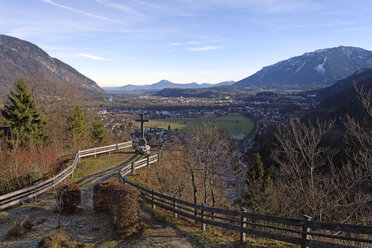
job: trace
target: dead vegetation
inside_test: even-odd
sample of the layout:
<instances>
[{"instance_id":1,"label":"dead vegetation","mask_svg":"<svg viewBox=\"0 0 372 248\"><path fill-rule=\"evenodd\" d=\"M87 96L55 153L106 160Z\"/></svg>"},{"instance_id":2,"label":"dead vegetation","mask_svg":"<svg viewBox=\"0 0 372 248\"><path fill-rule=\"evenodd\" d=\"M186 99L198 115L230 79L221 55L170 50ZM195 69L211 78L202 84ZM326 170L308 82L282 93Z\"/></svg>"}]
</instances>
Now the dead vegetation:
<instances>
[{"instance_id":1,"label":"dead vegetation","mask_svg":"<svg viewBox=\"0 0 372 248\"><path fill-rule=\"evenodd\" d=\"M24 235L32 230L33 226L33 225L29 219L28 220L28 216L26 216L23 220L19 222L17 221L14 222L14 224L9 230L7 234L7 238L15 237L19 237Z\"/></svg>"},{"instance_id":2,"label":"dead vegetation","mask_svg":"<svg viewBox=\"0 0 372 248\"><path fill-rule=\"evenodd\" d=\"M65 184L57 189L57 199L59 200L61 207L62 212L65 213L72 213L76 211L79 204L80 204L81 200L81 190L79 185L75 184Z\"/></svg>"},{"instance_id":3,"label":"dead vegetation","mask_svg":"<svg viewBox=\"0 0 372 248\"><path fill-rule=\"evenodd\" d=\"M129 237L143 232L144 226L140 219L138 214L139 210L138 197L139 192L134 188L128 185L124 185L119 183L110 182L108 183L100 183L96 185L95 184L93 196L94 208L97 210L108 210L110 214L112 224L113 224L117 232L124 237ZM106 195L103 197L101 196Z\"/></svg>"},{"instance_id":4,"label":"dead vegetation","mask_svg":"<svg viewBox=\"0 0 372 248\"><path fill-rule=\"evenodd\" d=\"M65 231L61 229L56 229L47 234L43 239L39 242L38 247L43 248L62 248L60 247L67 248L90 248L94 246L90 244L83 244L78 242L72 241L71 240L71 239Z\"/></svg>"}]
</instances>

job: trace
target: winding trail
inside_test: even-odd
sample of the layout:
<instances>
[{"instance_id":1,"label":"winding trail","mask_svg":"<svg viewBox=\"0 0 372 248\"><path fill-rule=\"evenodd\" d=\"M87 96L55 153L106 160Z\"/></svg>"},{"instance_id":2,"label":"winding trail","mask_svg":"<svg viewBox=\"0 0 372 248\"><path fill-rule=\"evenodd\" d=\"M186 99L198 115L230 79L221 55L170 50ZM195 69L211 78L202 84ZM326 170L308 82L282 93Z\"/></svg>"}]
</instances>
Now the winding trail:
<instances>
[{"instance_id":1,"label":"winding trail","mask_svg":"<svg viewBox=\"0 0 372 248\"><path fill-rule=\"evenodd\" d=\"M132 161L138 159L137 155L133 155L132 157L119 164L104 170L99 171L83 177L75 182L81 186L82 194L82 200L79 211L76 213L62 216L61 227L70 235L72 239L86 244L90 243L97 247L179 247L184 248L195 247L199 247L199 245L185 237L169 226L165 226L158 221L152 218L151 214L141 209L140 215L146 226L144 233L140 237L122 241L112 228L109 215L104 212L97 212L93 210L92 198L94 184L108 180L113 181L117 181L117 170L127 165ZM2 213L0 217L0 247L37 247L40 240L49 232L57 227L58 223L58 215L54 212L55 206L55 201L52 193L48 193L39 198L37 203L28 203L16 208L12 208ZM15 221L19 221L23 220L27 216L34 226L31 232L20 238L14 238L6 239L6 233Z\"/></svg>"}]
</instances>

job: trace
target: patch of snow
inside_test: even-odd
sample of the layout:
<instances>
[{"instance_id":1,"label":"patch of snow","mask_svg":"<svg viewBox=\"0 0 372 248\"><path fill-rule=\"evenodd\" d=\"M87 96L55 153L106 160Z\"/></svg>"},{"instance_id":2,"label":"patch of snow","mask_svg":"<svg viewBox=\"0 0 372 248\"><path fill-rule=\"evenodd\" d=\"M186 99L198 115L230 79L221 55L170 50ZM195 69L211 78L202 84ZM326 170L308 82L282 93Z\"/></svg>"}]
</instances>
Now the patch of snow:
<instances>
[{"instance_id":1,"label":"patch of snow","mask_svg":"<svg viewBox=\"0 0 372 248\"><path fill-rule=\"evenodd\" d=\"M313 68L316 70L320 73L323 73L324 74L326 70L325 70L324 66L327 60L327 58L324 58L324 59L323 63L316 66Z\"/></svg>"},{"instance_id":2,"label":"patch of snow","mask_svg":"<svg viewBox=\"0 0 372 248\"><path fill-rule=\"evenodd\" d=\"M306 63L307 62L303 62L301 66L297 68L296 73L303 68Z\"/></svg>"}]
</instances>

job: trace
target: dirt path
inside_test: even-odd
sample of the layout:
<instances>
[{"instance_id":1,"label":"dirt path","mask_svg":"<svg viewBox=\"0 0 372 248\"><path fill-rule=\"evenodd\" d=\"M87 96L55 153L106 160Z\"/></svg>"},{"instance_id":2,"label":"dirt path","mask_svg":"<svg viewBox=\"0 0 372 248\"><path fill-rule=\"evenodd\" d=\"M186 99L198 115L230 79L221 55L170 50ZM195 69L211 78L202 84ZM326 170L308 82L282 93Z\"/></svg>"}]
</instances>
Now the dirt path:
<instances>
[{"instance_id":1,"label":"dirt path","mask_svg":"<svg viewBox=\"0 0 372 248\"><path fill-rule=\"evenodd\" d=\"M170 227L165 226L161 223L153 219L150 214L142 210L140 214L146 225L145 231L141 237L135 239L125 240L121 240L112 228L108 214L104 212L97 212L93 210L92 202L93 188L95 183L107 180L117 180L117 170L129 163L131 159L129 159L125 162L105 170L100 171L84 177L76 182L81 186L82 192L82 201L79 211L74 214L62 216L61 227L71 236L73 240L84 243L93 243L95 247L198 247L199 246L188 240ZM55 206L54 194L50 193L42 196L36 204L25 204L17 208L10 209L0 215L0 247L37 247L39 242L45 234L56 228L58 224L58 215L54 212ZM34 225L33 231L20 238L6 238L6 233L13 224L14 221L20 221L27 216Z\"/></svg>"}]
</instances>

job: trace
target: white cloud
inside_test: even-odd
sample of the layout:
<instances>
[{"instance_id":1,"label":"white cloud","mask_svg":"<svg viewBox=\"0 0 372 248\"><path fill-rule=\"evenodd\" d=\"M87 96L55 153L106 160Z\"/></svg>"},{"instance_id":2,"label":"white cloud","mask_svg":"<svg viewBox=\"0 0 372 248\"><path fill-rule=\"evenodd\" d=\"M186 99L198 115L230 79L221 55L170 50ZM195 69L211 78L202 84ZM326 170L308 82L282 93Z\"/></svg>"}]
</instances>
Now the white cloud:
<instances>
[{"instance_id":1,"label":"white cloud","mask_svg":"<svg viewBox=\"0 0 372 248\"><path fill-rule=\"evenodd\" d=\"M190 41L188 42L179 42L171 43L171 46L181 46L194 45L198 45L202 43L200 42Z\"/></svg>"},{"instance_id":2,"label":"white cloud","mask_svg":"<svg viewBox=\"0 0 372 248\"><path fill-rule=\"evenodd\" d=\"M107 0L96 0L96 2L97 2L104 5L121 11L136 17L137 18L143 21L145 21L147 20L146 16L133 8L127 5L117 3Z\"/></svg>"},{"instance_id":3,"label":"white cloud","mask_svg":"<svg viewBox=\"0 0 372 248\"><path fill-rule=\"evenodd\" d=\"M93 55L84 53L79 53L76 55L80 55L79 56L93 60L104 61L108 61L109 59Z\"/></svg>"},{"instance_id":4,"label":"white cloud","mask_svg":"<svg viewBox=\"0 0 372 248\"><path fill-rule=\"evenodd\" d=\"M64 5L59 4L54 2L51 0L41 0L44 2L60 8L66 9L80 14L86 16L101 20L108 21L109 21L118 22L114 20L113 19L97 15L84 11L77 9Z\"/></svg>"},{"instance_id":5,"label":"white cloud","mask_svg":"<svg viewBox=\"0 0 372 248\"><path fill-rule=\"evenodd\" d=\"M201 51L216 50L221 49L221 47L215 46L205 46L201 47L197 47L187 49L190 51Z\"/></svg>"}]
</instances>

